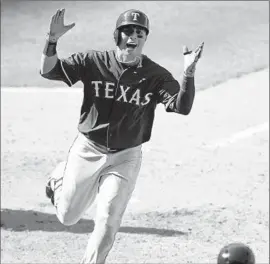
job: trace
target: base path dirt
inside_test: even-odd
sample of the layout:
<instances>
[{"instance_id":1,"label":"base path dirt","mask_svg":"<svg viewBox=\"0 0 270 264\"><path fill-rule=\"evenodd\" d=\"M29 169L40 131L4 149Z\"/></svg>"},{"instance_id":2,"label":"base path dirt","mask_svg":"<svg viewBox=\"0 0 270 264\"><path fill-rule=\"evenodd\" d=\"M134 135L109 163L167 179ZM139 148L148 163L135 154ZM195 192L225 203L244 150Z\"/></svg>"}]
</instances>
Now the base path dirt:
<instances>
[{"instance_id":1,"label":"base path dirt","mask_svg":"<svg viewBox=\"0 0 270 264\"><path fill-rule=\"evenodd\" d=\"M218 251L224 244L237 241L247 243L254 251L258 263L268 263L269 257L269 120L269 70L267 69L222 84L196 94L193 110L189 116L182 116L165 112L163 106L158 107L151 141L143 146L144 158L141 173L135 190L125 215L113 248L106 263L215 263ZM64 159L75 136L82 96L81 90L63 90L59 91L26 89L17 90L5 88L1 92L1 148L1 263L79 263L94 225L92 218L96 207L91 208L75 226L65 227L58 222L54 214L54 209L44 195L44 187L46 176L60 160Z\"/></svg>"}]
</instances>

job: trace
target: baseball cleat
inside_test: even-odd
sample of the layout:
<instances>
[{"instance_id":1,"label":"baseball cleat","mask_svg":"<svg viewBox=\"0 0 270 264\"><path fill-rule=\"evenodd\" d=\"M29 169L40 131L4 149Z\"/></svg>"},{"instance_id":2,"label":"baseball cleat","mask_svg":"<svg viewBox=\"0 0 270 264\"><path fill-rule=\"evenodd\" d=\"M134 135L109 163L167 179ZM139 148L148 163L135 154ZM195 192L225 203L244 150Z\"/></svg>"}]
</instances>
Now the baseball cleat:
<instances>
[{"instance_id":1,"label":"baseball cleat","mask_svg":"<svg viewBox=\"0 0 270 264\"><path fill-rule=\"evenodd\" d=\"M55 179L49 179L46 186L45 191L47 198L49 198L54 206L54 191Z\"/></svg>"}]
</instances>

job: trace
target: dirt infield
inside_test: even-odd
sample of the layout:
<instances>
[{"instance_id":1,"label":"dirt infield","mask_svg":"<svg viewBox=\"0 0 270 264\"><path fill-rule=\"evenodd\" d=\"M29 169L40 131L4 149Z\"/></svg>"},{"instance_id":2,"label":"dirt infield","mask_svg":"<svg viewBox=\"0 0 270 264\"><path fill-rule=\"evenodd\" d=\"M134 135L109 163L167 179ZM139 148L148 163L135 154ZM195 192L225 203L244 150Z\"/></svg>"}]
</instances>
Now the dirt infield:
<instances>
[{"instance_id":1,"label":"dirt infield","mask_svg":"<svg viewBox=\"0 0 270 264\"><path fill-rule=\"evenodd\" d=\"M188 117L164 112L163 106L158 107L151 142L145 144L143 165L136 189L127 210L113 249L108 258L108 263L215 263L216 254L225 243L239 241L249 244L255 253L258 263L269 263L269 198L269 82L268 78L269 69L232 80L213 88L197 93L192 113ZM1 210L1 263L78 263L82 255L94 224L91 218L96 208L94 206L79 223L71 227L64 227L57 221L51 204L45 199L44 188L47 173L61 160L65 158L69 147L76 134L76 129L82 97L81 90L65 90L55 91L43 89L6 89L1 90L1 147L1 185L2 189Z\"/></svg>"}]
</instances>

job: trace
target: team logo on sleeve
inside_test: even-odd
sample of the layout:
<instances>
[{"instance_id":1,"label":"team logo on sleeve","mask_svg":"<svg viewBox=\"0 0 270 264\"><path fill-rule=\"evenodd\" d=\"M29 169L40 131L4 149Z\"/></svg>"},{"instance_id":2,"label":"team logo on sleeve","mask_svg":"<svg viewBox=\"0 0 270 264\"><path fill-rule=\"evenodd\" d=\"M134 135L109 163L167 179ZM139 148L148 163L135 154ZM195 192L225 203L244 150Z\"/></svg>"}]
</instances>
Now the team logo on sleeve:
<instances>
[{"instance_id":1,"label":"team logo on sleeve","mask_svg":"<svg viewBox=\"0 0 270 264\"><path fill-rule=\"evenodd\" d=\"M148 93L144 95L141 94L141 90L139 89L133 89L129 86L120 85L119 87L119 91L114 99L119 102L124 102L129 104L133 104L139 106L143 106L148 104L151 100L153 93ZM96 81L92 81L91 83L95 93L95 96L101 98L112 99L114 98L115 88L116 87L115 83L111 82Z\"/></svg>"}]
</instances>

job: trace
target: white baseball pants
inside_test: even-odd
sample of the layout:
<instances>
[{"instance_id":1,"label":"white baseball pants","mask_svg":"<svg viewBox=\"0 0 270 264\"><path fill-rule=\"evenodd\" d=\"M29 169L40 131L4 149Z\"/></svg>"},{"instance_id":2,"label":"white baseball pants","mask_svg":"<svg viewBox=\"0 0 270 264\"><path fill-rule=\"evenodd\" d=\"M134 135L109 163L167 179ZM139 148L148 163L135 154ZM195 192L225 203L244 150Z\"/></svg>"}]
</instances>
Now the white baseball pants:
<instances>
[{"instance_id":1,"label":"white baseball pants","mask_svg":"<svg viewBox=\"0 0 270 264\"><path fill-rule=\"evenodd\" d=\"M141 165L142 154L140 146L113 153L108 153L106 149L95 145L84 136L83 134L79 133L70 149L67 161L59 163L52 173L52 178L59 179L55 191L55 201L56 213L59 221L65 225L72 225L78 222L86 210L91 206L96 198L97 205L94 229L89 239L87 248L85 254L81 263L105 263L106 258L114 242L116 233L118 232L126 207L134 189Z\"/></svg>"}]
</instances>

